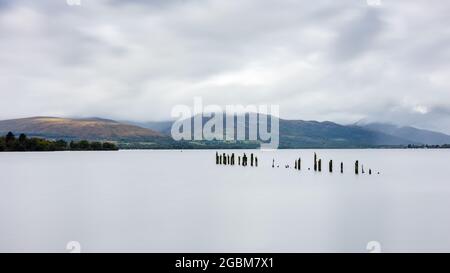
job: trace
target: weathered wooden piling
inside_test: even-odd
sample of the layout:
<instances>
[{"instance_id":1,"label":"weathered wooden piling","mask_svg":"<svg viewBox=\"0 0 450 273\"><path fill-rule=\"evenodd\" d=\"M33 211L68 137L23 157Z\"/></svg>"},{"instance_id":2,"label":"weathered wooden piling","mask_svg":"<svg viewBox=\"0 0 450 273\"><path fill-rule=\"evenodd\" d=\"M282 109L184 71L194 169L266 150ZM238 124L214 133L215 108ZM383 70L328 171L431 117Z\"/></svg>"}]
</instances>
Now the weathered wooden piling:
<instances>
[{"instance_id":1,"label":"weathered wooden piling","mask_svg":"<svg viewBox=\"0 0 450 273\"><path fill-rule=\"evenodd\" d=\"M320 158L318 161L318 171L321 172L322 170L322 161Z\"/></svg>"},{"instance_id":2,"label":"weathered wooden piling","mask_svg":"<svg viewBox=\"0 0 450 273\"><path fill-rule=\"evenodd\" d=\"M220 164L219 163L219 156L217 151L216 153L216 165Z\"/></svg>"},{"instance_id":3,"label":"weathered wooden piling","mask_svg":"<svg viewBox=\"0 0 450 273\"><path fill-rule=\"evenodd\" d=\"M238 164L240 167L241 163L241 156L238 156Z\"/></svg>"},{"instance_id":4,"label":"weathered wooden piling","mask_svg":"<svg viewBox=\"0 0 450 273\"><path fill-rule=\"evenodd\" d=\"M219 164L222 165L222 155L220 155L219 158Z\"/></svg>"},{"instance_id":5,"label":"weathered wooden piling","mask_svg":"<svg viewBox=\"0 0 450 273\"><path fill-rule=\"evenodd\" d=\"M255 154L251 153L251 161L250 159L251 167L255 166L254 165L254 155Z\"/></svg>"},{"instance_id":6,"label":"weathered wooden piling","mask_svg":"<svg viewBox=\"0 0 450 273\"><path fill-rule=\"evenodd\" d=\"M255 167L258 167L258 159L255 155Z\"/></svg>"},{"instance_id":7,"label":"weathered wooden piling","mask_svg":"<svg viewBox=\"0 0 450 273\"><path fill-rule=\"evenodd\" d=\"M359 161L356 161L355 164L355 174L358 175L359 173Z\"/></svg>"},{"instance_id":8,"label":"weathered wooden piling","mask_svg":"<svg viewBox=\"0 0 450 273\"><path fill-rule=\"evenodd\" d=\"M298 170L301 170L301 158L299 158L298 161Z\"/></svg>"},{"instance_id":9,"label":"weathered wooden piling","mask_svg":"<svg viewBox=\"0 0 450 273\"><path fill-rule=\"evenodd\" d=\"M341 168L340 167L341 173L344 173L344 164L342 161L340 166Z\"/></svg>"},{"instance_id":10,"label":"weathered wooden piling","mask_svg":"<svg viewBox=\"0 0 450 273\"><path fill-rule=\"evenodd\" d=\"M317 171L317 166L318 168L317 163L317 155L318 154L314 153L314 171Z\"/></svg>"},{"instance_id":11,"label":"weathered wooden piling","mask_svg":"<svg viewBox=\"0 0 450 273\"><path fill-rule=\"evenodd\" d=\"M247 156L244 152L243 159L243 163L242 164L244 167L247 166Z\"/></svg>"},{"instance_id":12,"label":"weathered wooden piling","mask_svg":"<svg viewBox=\"0 0 450 273\"><path fill-rule=\"evenodd\" d=\"M329 172L332 173L333 171L333 160L330 160L329 163Z\"/></svg>"},{"instance_id":13,"label":"weathered wooden piling","mask_svg":"<svg viewBox=\"0 0 450 273\"><path fill-rule=\"evenodd\" d=\"M369 175L372 175L372 171L373 170L369 169Z\"/></svg>"},{"instance_id":14,"label":"weathered wooden piling","mask_svg":"<svg viewBox=\"0 0 450 273\"><path fill-rule=\"evenodd\" d=\"M294 170L295 168L297 171L298 167L298 163L296 159L294 166Z\"/></svg>"},{"instance_id":15,"label":"weathered wooden piling","mask_svg":"<svg viewBox=\"0 0 450 273\"><path fill-rule=\"evenodd\" d=\"M236 154L232 153L231 158L231 165L235 165L235 155Z\"/></svg>"}]
</instances>

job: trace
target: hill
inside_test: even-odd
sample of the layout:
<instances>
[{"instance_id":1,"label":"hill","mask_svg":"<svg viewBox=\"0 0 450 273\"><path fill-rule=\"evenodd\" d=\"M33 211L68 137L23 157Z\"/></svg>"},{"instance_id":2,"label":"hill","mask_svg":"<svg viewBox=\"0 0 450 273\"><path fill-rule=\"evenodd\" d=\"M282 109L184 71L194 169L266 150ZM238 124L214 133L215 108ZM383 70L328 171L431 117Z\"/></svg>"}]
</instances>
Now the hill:
<instances>
[{"instance_id":1,"label":"hill","mask_svg":"<svg viewBox=\"0 0 450 273\"><path fill-rule=\"evenodd\" d=\"M6 120L0 121L0 133L4 134L10 131L16 134L24 133L30 136L35 136L49 138L74 139L99 140L135 140L159 137L163 137L161 133L148 129L128 124L124 124L111 120L95 118L83 119L75 119L51 117L33 117L29 118Z\"/></svg>"},{"instance_id":2,"label":"hill","mask_svg":"<svg viewBox=\"0 0 450 273\"><path fill-rule=\"evenodd\" d=\"M360 126L371 131L379 132L387 134L401 138L407 139L413 143L418 143L432 145L437 145L450 144L450 136L442 133L410 127L411 126L403 127L389 124L377 123L372 123Z\"/></svg>"},{"instance_id":3,"label":"hill","mask_svg":"<svg viewBox=\"0 0 450 273\"><path fill-rule=\"evenodd\" d=\"M421 143L397 136L392 135L367 129L362 127L350 125L342 125L328 121L324 122L313 121L293 120L279 119L280 139L280 148L353 148L368 147L391 146L402 146L410 144L418 144ZM154 130L166 135L170 135L172 122L168 121L160 122L134 123L146 128ZM250 127L248 117L245 123L246 133ZM203 125L210 119L203 117ZM235 116L235 132L238 123ZM191 117L191 123L193 126L193 120Z\"/></svg>"}]
</instances>

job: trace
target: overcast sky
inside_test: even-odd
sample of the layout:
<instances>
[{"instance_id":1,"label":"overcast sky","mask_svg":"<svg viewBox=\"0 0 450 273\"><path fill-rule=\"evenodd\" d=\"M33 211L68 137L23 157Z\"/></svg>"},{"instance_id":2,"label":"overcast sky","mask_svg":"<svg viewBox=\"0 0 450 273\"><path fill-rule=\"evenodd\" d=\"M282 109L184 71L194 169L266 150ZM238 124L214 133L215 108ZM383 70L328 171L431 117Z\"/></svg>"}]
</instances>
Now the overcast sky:
<instances>
[{"instance_id":1,"label":"overcast sky","mask_svg":"<svg viewBox=\"0 0 450 273\"><path fill-rule=\"evenodd\" d=\"M193 97L201 96L206 104L279 104L282 117L287 118L351 123L359 121L384 121L450 132L450 0L382 0L379 6L368 5L366 0L164 0L81 0L81 6L67 5L66 0L12 1L0 0L0 119L34 116L98 117L144 121L169 119L172 107L177 104L193 105Z\"/></svg>"}]
</instances>

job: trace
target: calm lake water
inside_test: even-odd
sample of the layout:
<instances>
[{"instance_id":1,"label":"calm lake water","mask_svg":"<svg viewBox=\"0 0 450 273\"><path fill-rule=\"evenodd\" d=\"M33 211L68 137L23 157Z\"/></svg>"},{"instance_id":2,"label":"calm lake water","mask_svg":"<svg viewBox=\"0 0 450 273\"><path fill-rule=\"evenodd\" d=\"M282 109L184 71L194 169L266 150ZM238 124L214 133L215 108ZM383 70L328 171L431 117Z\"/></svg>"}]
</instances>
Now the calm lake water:
<instances>
[{"instance_id":1,"label":"calm lake water","mask_svg":"<svg viewBox=\"0 0 450 273\"><path fill-rule=\"evenodd\" d=\"M69 241L79 241L82 252L113 251L175 252L364 252L369 241L378 241L383 252L402 251L450 251L450 150L316 150L324 162L322 174L306 170L313 167L313 150L283 150L274 152L258 152L259 168L215 165L215 151L140 151L94 152L18 153L0 153L0 251L67 252L66 245ZM354 175L353 164L356 159L375 171L373 175ZM302 156L302 171L293 170L293 161ZM335 159L335 174L328 173L328 159ZM338 163L345 162L345 174L338 173ZM272 158L275 158L281 168L272 168ZM290 169L285 169L284 164L292 164Z\"/></svg>"}]
</instances>

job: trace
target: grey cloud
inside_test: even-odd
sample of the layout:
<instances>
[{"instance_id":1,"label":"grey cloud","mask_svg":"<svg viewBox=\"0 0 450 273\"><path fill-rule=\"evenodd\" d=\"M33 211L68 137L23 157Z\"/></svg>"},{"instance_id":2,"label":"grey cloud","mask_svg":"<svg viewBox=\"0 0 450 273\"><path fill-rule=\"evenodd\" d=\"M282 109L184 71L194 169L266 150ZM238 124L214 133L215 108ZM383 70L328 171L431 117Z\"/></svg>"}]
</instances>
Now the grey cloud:
<instances>
[{"instance_id":1,"label":"grey cloud","mask_svg":"<svg viewBox=\"0 0 450 273\"><path fill-rule=\"evenodd\" d=\"M240 1L207 0L199 1L121 1L117 0L83 1L81 7L70 7L63 1L0 1L0 95L0 119L42 115L81 116L98 116L117 119L154 120L169 119L172 106L181 103L192 105L194 96L202 96L206 104L256 104L263 103L280 104L281 114L288 118L327 120L350 123L363 119L393 122L450 132L450 81L450 67L448 46L450 20L447 15L450 4L445 0L421 1L382 1L382 7L368 7L364 1L345 0L341 1L252 0Z\"/></svg>"}]
</instances>

